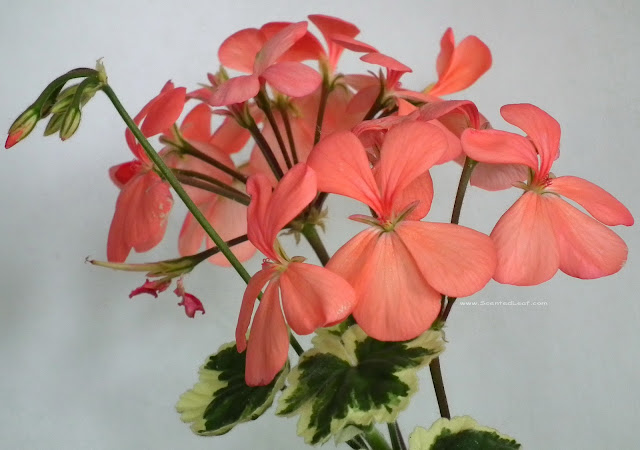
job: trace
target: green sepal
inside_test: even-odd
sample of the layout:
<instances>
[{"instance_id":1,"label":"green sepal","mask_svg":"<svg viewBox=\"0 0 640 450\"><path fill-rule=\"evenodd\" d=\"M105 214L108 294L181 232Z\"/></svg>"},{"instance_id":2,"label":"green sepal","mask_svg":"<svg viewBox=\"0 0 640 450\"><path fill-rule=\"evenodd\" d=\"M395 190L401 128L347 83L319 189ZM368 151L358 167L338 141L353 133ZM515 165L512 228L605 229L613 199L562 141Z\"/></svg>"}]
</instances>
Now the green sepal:
<instances>
[{"instance_id":1,"label":"green sepal","mask_svg":"<svg viewBox=\"0 0 640 450\"><path fill-rule=\"evenodd\" d=\"M195 434L207 436L225 434L238 424L256 419L270 407L278 391L282 389L289 370L288 362L269 385L265 386L252 387L245 385L245 370L246 352L237 353L235 342L222 345L216 354L210 356L207 362L199 369L199 380L192 389L184 393L180 398L176 406L177 412L181 414L181 420L186 423L191 423L191 429Z\"/></svg>"},{"instance_id":2,"label":"green sepal","mask_svg":"<svg viewBox=\"0 0 640 450\"><path fill-rule=\"evenodd\" d=\"M419 427L412 432L409 438L409 450L511 450L520 449L521 445L511 437L501 434L497 430L479 425L471 416L461 416L450 420L443 418L436 421L429 430Z\"/></svg>"},{"instance_id":3,"label":"green sepal","mask_svg":"<svg viewBox=\"0 0 640 450\"><path fill-rule=\"evenodd\" d=\"M418 369L426 365L444 350L441 331L429 330L415 339L404 342L381 342L367 336L357 324L346 328L340 326L330 329L319 330L313 340L314 348L301 355L299 362L288 377L288 385L279 401L277 414L283 416L300 415L297 432L309 444L318 444L342 435L347 427L366 428L375 423L385 423L394 421L400 412L408 406L410 398L418 389Z\"/></svg>"}]
</instances>

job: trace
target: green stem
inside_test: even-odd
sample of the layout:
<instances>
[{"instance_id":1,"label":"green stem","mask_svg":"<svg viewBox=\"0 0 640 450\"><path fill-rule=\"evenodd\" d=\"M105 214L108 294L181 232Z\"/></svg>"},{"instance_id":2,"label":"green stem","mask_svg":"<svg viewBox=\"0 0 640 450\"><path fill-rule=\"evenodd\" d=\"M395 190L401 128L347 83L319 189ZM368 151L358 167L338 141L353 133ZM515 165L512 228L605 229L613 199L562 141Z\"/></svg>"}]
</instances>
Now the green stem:
<instances>
[{"instance_id":1,"label":"green stem","mask_svg":"<svg viewBox=\"0 0 640 450\"><path fill-rule=\"evenodd\" d=\"M148 263L141 263L135 264L106 262L88 259L85 261L97 266L118 270L134 272L152 272L158 269L158 265L165 264L177 265L182 261L193 261L188 263L189 271L197 265L215 254L219 253L219 248L215 246L196 254L173 259ZM245 234L227 241L226 244L231 247L247 241L249 237Z\"/></svg>"},{"instance_id":2,"label":"green stem","mask_svg":"<svg viewBox=\"0 0 640 450\"><path fill-rule=\"evenodd\" d=\"M307 223L303 226L302 233L305 237L318 257L322 265L324 266L329 262L330 257L321 239L316 230L316 226L312 224Z\"/></svg>"},{"instance_id":3,"label":"green stem","mask_svg":"<svg viewBox=\"0 0 640 450\"><path fill-rule=\"evenodd\" d=\"M262 88L256 98L258 107L263 111L273 131L286 164L289 170L292 166L291 160L289 156L283 139L273 113L272 109L270 105L270 100Z\"/></svg>"},{"instance_id":4,"label":"green stem","mask_svg":"<svg viewBox=\"0 0 640 450\"><path fill-rule=\"evenodd\" d=\"M437 356L430 364L430 371L438 405L439 406L440 416L444 418L450 419L451 417L448 404L442 376L439 359Z\"/></svg>"},{"instance_id":5,"label":"green stem","mask_svg":"<svg viewBox=\"0 0 640 450\"><path fill-rule=\"evenodd\" d=\"M43 106L52 95L53 93L57 94L68 81L75 78L89 77L98 80L99 72L94 69L86 68L78 68L70 71L53 80L43 91L34 103L34 105L38 105ZM51 102L50 106L53 106L53 102ZM42 111L46 113L48 111Z\"/></svg>"},{"instance_id":6,"label":"green stem","mask_svg":"<svg viewBox=\"0 0 640 450\"><path fill-rule=\"evenodd\" d=\"M371 448L373 450L393 450L383 435L374 427L369 431L364 433L363 436L365 440Z\"/></svg>"},{"instance_id":7,"label":"green stem","mask_svg":"<svg viewBox=\"0 0 640 450\"><path fill-rule=\"evenodd\" d=\"M395 425L394 423L387 423L387 425L392 447L393 450L401 450L401 446L400 442Z\"/></svg>"},{"instance_id":8,"label":"green stem","mask_svg":"<svg viewBox=\"0 0 640 450\"><path fill-rule=\"evenodd\" d=\"M394 424L401 450L407 450L407 447L404 440L399 424L396 419L396 421L394 421Z\"/></svg>"},{"instance_id":9,"label":"green stem","mask_svg":"<svg viewBox=\"0 0 640 450\"><path fill-rule=\"evenodd\" d=\"M184 203L185 205L222 253L245 282L249 283L251 276L230 249L229 247L210 224L202 213L188 195L176 177L149 143L127 112L110 86L105 84L102 89L110 100L128 127L136 138L140 143L148 156ZM301 347L294 336L290 335L290 343L297 352Z\"/></svg>"}]
</instances>

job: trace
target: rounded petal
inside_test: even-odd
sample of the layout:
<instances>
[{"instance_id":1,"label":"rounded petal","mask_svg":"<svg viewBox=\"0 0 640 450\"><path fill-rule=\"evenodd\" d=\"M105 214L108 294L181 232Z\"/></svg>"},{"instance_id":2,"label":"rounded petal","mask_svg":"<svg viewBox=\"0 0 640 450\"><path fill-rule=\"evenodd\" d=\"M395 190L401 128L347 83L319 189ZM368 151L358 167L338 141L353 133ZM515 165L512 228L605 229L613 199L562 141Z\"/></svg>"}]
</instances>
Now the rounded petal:
<instances>
[{"instance_id":1,"label":"rounded petal","mask_svg":"<svg viewBox=\"0 0 640 450\"><path fill-rule=\"evenodd\" d=\"M352 285L356 293L357 303L353 313L356 320L369 336L379 340L392 341L400 341L414 338L430 327L440 311L440 294L428 285L417 268L415 262L402 242L394 232L385 233L375 228L369 228L354 237L337 251L326 266L330 270L340 275Z\"/></svg>"},{"instance_id":2,"label":"rounded petal","mask_svg":"<svg viewBox=\"0 0 640 450\"><path fill-rule=\"evenodd\" d=\"M247 193L252 197L248 209L248 221L247 232L249 240L266 256L275 260L277 257L273 249L273 243L267 236L267 218L269 205L272 194L272 185L268 177L261 173L257 173L249 178L247 182Z\"/></svg>"},{"instance_id":3,"label":"rounded petal","mask_svg":"<svg viewBox=\"0 0 640 450\"><path fill-rule=\"evenodd\" d=\"M492 241L489 236L468 228L453 224L431 223L412 221L404 221L397 225L395 231L413 257L422 275L433 288L440 293L454 297L462 297L471 295L483 288L493 276L497 261L496 252Z\"/></svg>"},{"instance_id":4,"label":"rounded petal","mask_svg":"<svg viewBox=\"0 0 640 450\"><path fill-rule=\"evenodd\" d=\"M211 123L212 113L210 108L206 103L201 103L192 109L184 118L180 127L180 131L183 137L188 140L192 140L202 142L207 142L211 136Z\"/></svg>"},{"instance_id":5,"label":"rounded petal","mask_svg":"<svg viewBox=\"0 0 640 450\"><path fill-rule=\"evenodd\" d=\"M516 164L491 164L479 162L474 168L470 180L470 185L489 191L495 191L507 189L513 187L514 183L527 181L529 170L527 166ZM463 164L464 157L461 162Z\"/></svg>"},{"instance_id":6,"label":"rounded petal","mask_svg":"<svg viewBox=\"0 0 640 450\"><path fill-rule=\"evenodd\" d=\"M149 108L140 129L146 138L163 132L170 128L178 119L182 112L186 99L186 88L181 87L170 90L159 95L149 107Z\"/></svg>"},{"instance_id":7,"label":"rounded petal","mask_svg":"<svg viewBox=\"0 0 640 450\"><path fill-rule=\"evenodd\" d=\"M476 106L473 102L466 100L441 100L439 101L432 101L424 105L419 108L419 118L423 121L429 121L438 119L449 127L455 133L460 136L459 130L470 127L478 128L482 125L481 116ZM456 123L455 127L451 126Z\"/></svg>"},{"instance_id":8,"label":"rounded petal","mask_svg":"<svg viewBox=\"0 0 640 450\"><path fill-rule=\"evenodd\" d=\"M283 367L287 360L289 343L288 332L280 306L277 282L271 282L265 291L263 298L255 315L247 348L245 375L245 381L248 386L261 386L269 384L275 376Z\"/></svg>"},{"instance_id":9,"label":"rounded petal","mask_svg":"<svg viewBox=\"0 0 640 450\"><path fill-rule=\"evenodd\" d=\"M247 344L246 335L252 318L255 302L263 287L275 276L276 272L272 267L268 267L257 272L249 281L244 293L235 334L237 348L239 352L245 351ZM273 289L269 292L273 295ZM277 294L277 287L276 289L276 296Z\"/></svg>"},{"instance_id":10,"label":"rounded petal","mask_svg":"<svg viewBox=\"0 0 640 450\"><path fill-rule=\"evenodd\" d=\"M327 42L329 41L331 36L338 34L348 36L353 38L358 35L360 31L358 27L351 23L335 17L318 14L308 16L309 20L318 28Z\"/></svg>"},{"instance_id":11,"label":"rounded petal","mask_svg":"<svg viewBox=\"0 0 640 450\"><path fill-rule=\"evenodd\" d=\"M272 248L278 233L306 207L315 197L317 193L316 173L306 163L300 163L292 168L280 181L273 192L271 192L271 184L266 175L260 173L250 177L247 183L247 192L251 197L248 213L248 234L251 242L267 256L271 258L276 258Z\"/></svg>"},{"instance_id":12,"label":"rounded petal","mask_svg":"<svg viewBox=\"0 0 640 450\"><path fill-rule=\"evenodd\" d=\"M397 197L415 178L429 170L441 157L447 148L447 141L442 131L432 124L414 121L403 123L390 129L387 133L382 146L379 165L380 175L380 187L384 204L388 208L392 208Z\"/></svg>"},{"instance_id":13,"label":"rounded petal","mask_svg":"<svg viewBox=\"0 0 640 450\"><path fill-rule=\"evenodd\" d=\"M238 31L226 39L221 45L218 51L218 57L221 64L226 67L246 73L252 73L255 59L257 54L263 46L266 40L264 35L260 30L253 28Z\"/></svg>"},{"instance_id":14,"label":"rounded petal","mask_svg":"<svg viewBox=\"0 0 640 450\"><path fill-rule=\"evenodd\" d=\"M481 162L495 164L518 164L527 166L536 171L538 170L538 160L535 149L528 139L519 135L513 133L497 130L484 130L466 129L463 133L461 137L462 148L466 155L475 160Z\"/></svg>"},{"instance_id":15,"label":"rounded petal","mask_svg":"<svg viewBox=\"0 0 640 450\"><path fill-rule=\"evenodd\" d=\"M211 224L225 241L241 236L247 233L247 206L241 204L228 198L220 197L216 203L216 206L208 217ZM250 242L244 242L231 247L233 254L242 262L249 260L256 253L256 247ZM208 259L210 263L224 267L229 267L230 263L223 254L219 253ZM207 248L211 248L215 245L209 236L207 236Z\"/></svg>"},{"instance_id":16,"label":"rounded petal","mask_svg":"<svg viewBox=\"0 0 640 450\"><path fill-rule=\"evenodd\" d=\"M381 208L379 192L375 181L363 146L356 136L350 132L338 132L323 139L316 145L309 156L307 162L316 172L318 180L318 190L346 196L361 201L380 213Z\"/></svg>"},{"instance_id":17,"label":"rounded petal","mask_svg":"<svg viewBox=\"0 0 640 450\"><path fill-rule=\"evenodd\" d=\"M121 188L129 182L132 178L140 173L143 169L143 165L141 161L137 160L134 160L114 166L109 169L109 175L111 179L117 187Z\"/></svg>"},{"instance_id":18,"label":"rounded petal","mask_svg":"<svg viewBox=\"0 0 640 450\"><path fill-rule=\"evenodd\" d=\"M336 44L343 48L356 52L360 53L365 52L377 52L376 48L370 45L342 34L336 34L331 37L331 41Z\"/></svg>"},{"instance_id":19,"label":"rounded petal","mask_svg":"<svg viewBox=\"0 0 640 450\"><path fill-rule=\"evenodd\" d=\"M438 81L429 92L430 95L439 96L445 95L460 91L470 86L486 72L491 67L492 61L491 53L489 49L481 40L474 36L468 36L460 42L448 58L446 53L450 52L450 42L447 40L446 31L441 42L441 50L442 60L439 56L437 63L439 77ZM441 72L445 65L446 62L446 69L443 73ZM451 38L454 38L451 32Z\"/></svg>"},{"instance_id":20,"label":"rounded petal","mask_svg":"<svg viewBox=\"0 0 640 450\"><path fill-rule=\"evenodd\" d=\"M449 67L454 50L455 46L455 42L453 30L449 27L444 33L441 39L440 44L441 49L436 61L436 69L438 74L438 78L443 78L446 72Z\"/></svg>"},{"instance_id":21,"label":"rounded petal","mask_svg":"<svg viewBox=\"0 0 640 450\"><path fill-rule=\"evenodd\" d=\"M310 334L318 328L340 322L350 315L356 303L355 292L349 283L335 273L325 268L309 264L293 262L289 264L280 277L280 282L283 310L288 324L295 333L302 335Z\"/></svg>"},{"instance_id":22,"label":"rounded petal","mask_svg":"<svg viewBox=\"0 0 640 450\"><path fill-rule=\"evenodd\" d=\"M418 202L414 209L409 214L405 216L405 220L420 220L428 214L432 203L434 193L433 182L429 171L415 178L399 195L396 200L397 209L402 212L413 203Z\"/></svg>"},{"instance_id":23,"label":"rounded petal","mask_svg":"<svg viewBox=\"0 0 640 450\"><path fill-rule=\"evenodd\" d=\"M501 283L524 286L535 285L545 282L554 276L560 266L560 255L553 228L551 211L548 207L548 199L536 193L529 191L523 194L500 219L492 231L491 235L496 247L498 262L494 276L495 280Z\"/></svg>"},{"instance_id":24,"label":"rounded petal","mask_svg":"<svg viewBox=\"0 0 640 450\"><path fill-rule=\"evenodd\" d=\"M428 329L439 314L441 296L426 281L408 250L395 232L380 233L374 243L365 265L362 260L351 259L351 264L361 266L355 283L358 302L353 314L357 322L368 335L381 341L402 341L414 338ZM333 258L345 258L345 253L340 254L340 249Z\"/></svg>"},{"instance_id":25,"label":"rounded petal","mask_svg":"<svg viewBox=\"0 0 640 450\"><path fill-rule=\"evenodd\" d=\"M354 25L341 19L324 15L309 15L308 18L321 32L327 44L329 52L329 61L332 69L335 69L340 56L344 48L331 40L333 36L341 35L352 39L359 34L360 30Z\"/></svg>"},{"instance_id":26,"label":"rounded petal","mask_svg":"<svg viewBox=\"0 0 640 450\"><path fill-rule=\"evenodd\" d=\"M299 62L309 60L318 60L321 56L325 54L323 47L314 35L307 31L304 35L279 58L278 61L295 61ZM271 22L262 26L261 30L265 35L267 39L269 39L291 24L290 22Z\"/></svg>"},{"instance_id":27,"label":"rounded petal","mask_svg":"<svg viewBox=\"0 0 640 450\"><path fill-rule=\"evenodd\" d=\"M322 82L322 77L317 71L301 63L295 62L284 62L273 64L262 72L261 77L265 79L271 86L280 92L291 97L302 97L312 93L319 87Z\"/></svg>"},{"instance_id":28,"label":"rounded petal","mask_svg":"<svg viewBox=\"0 0 640 450\"><path fill-rule=\"evenodd\" d=\"M253 75L249 75L232 78L217 87L211 96L210 100L210 104L214 106L225 106L237 103L242 103L256 96L260 89L260 83L258 77Z\"/></svg>"},{"instance_id":29,"label":"rounded petal","mask_svg":"<svg viewBox=\"0 0 640 450\"><path fill-rule=\"evenodd\" d=\"M117 200L116 206L109 233L107 245L107 259L112 262L124 262L132 248L139 252L144 252L153 248L163 239L167 225L167 221L173 202L168 184L164 182L153 172L148 172L134 177L123 187Z\"/></svg>"},{"instance_id":30,"label":"rounded petal","mask_svg":"<svg viewBox=\"0 0 640 450\"><path fill-rule=\"evenodd\" d=\"M583 207L595 218L608 226L623 225L629 226L634 224L634 220L629 210L613 196L603 189L596 185L579 177L567 176L552 179L550 183L545 190L557 193L574 201Z\"/></svg>"},{"instance_id":31,"label":"rounded petal","mask_svg":"<svg viewBox=\"0 0 640 450\"><path fill-rule=\"evenodd\" d=\"M267 68L273 64L300 39L304 36L307 31L307 23L303 21L289 25L277 33L266 42L256 56L253 69L253 73L260 76Z\"/></svg>"},{"instance_id":32,"label":"rounded petal","mask_svg":"<svg viewBox=\"0 0 640 450\"><path fill-rule=\"evenodd\" d=\"M364 115L371 108L380 92L380 87L377 85L373 85L369 86L366 86L358 90L358 91L350 101L347 107L347 111L352 114L361 113Z\"/></svg>"},{"instance_id":33,"label":"rounded petal","mask_svg":"<svg viewBox=\"0 0 640 450\"><path fill-rule=\"evenodd\" d=\"M248 130L240 126L234 118L228 116L212 135L209 141L209 144L221 149L228 154L236 153L244 147L250 138L250 134Z\"/></svg>"},{"instance_id":34,"label":"rounded petal","mask_svg":"<svg viewBox=\"0 0 640 450\"><path fill-rule=\"evenodd\" d=\"M411 68L403 64L395 59L391 57L378 52L371 52L373 53L368 53L360 57L361 60L368 63L377 65L393 71L404 73L408 72L412 72Z\"/></svg>"},{"instance_id":35,"label":"rounded petal","mask_svg":"<svg viewBox=\"0 0 640 450\"><path fill-rule=\"evenodd\" d=\"M604 225L586 215L563 200L553 195L549 195L547 199L549 212L553 218L553 226L560 254L560 270L571 276L584 279L592 279L610 275L619 271L626 261L628 250L626 244L619 236Z\"/></svg>"},{"instance_id":36,"label":"rounded petal","mask_svg":"<svg viewBox=\"0 0 640 450\"><path fill-rule=\"evenodd\" d=\"M549 172L553 163L558 156L560 139L561 133L560 126L556 120L543 110L531 104L511 104L502 106L500 111L503 118L509 123L519 128L525 132L533 142L540 156L540 168L539 173L546 176Z\"/></svg>"}]
</instances>

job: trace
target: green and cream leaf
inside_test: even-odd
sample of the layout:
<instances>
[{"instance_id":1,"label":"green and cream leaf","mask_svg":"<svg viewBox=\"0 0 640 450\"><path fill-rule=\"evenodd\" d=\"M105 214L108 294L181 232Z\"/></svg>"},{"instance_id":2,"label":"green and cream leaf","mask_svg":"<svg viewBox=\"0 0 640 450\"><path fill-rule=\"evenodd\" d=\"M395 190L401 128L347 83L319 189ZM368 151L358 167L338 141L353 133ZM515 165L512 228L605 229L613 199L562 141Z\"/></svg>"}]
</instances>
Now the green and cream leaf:
<instances>
[{"instance_id":1,"label":"green and cream leaf","mask_svg":"<svg viewBox=\"0 0 640 450\"><path fill-rule=\"evenodd\" d=\"M497 430L479 425L471 416L461 416L450 420L443 418L436 421L429 430L419 427L412 432L409 438L409 450L519 450L522 446L511 437L501 434Z\"/></svg>"},{"instance_id":2,"label":"green and cream leaf","mask_svg":"<svg viewBox=\"0 0 640 450\"><path fill-rule=\"evenodd\" d=\"M191 423L191 428L194 433L200 435L218 435L225 434L238 424L256 419L272 404L276 394L283 387L288 371L288 363L269 385L265 386L252 387L245 385L245 362L246 352L238 353L234 342L223 345L216 354L210 356L207 362L199 369L199 381L192 389L184 393L177 404L176 409L181 415L181 420L186 423Z\"/></svg>"},{"instance_id":3,"label":"green and cream leaf","mask_svg":"<svg viewBox=\"0 0 640 450\"><path fill-rule=\"evenodd\" d=\"M279 401L277 414L284 416L299 415L298 433L309 444L325 443L331 436L340 436L347 427L367 428L374 423L392 422L408 404L410 398L418 389L417 370L426 365L444 350L441 331L430 330L413 340L405 342L381 342L367 336L359 326L353 325L346 329L342 328L319 330L313 341L314 347L302 355L298 364L288 377L288 385Z\"/></svg>"}]
</instances>

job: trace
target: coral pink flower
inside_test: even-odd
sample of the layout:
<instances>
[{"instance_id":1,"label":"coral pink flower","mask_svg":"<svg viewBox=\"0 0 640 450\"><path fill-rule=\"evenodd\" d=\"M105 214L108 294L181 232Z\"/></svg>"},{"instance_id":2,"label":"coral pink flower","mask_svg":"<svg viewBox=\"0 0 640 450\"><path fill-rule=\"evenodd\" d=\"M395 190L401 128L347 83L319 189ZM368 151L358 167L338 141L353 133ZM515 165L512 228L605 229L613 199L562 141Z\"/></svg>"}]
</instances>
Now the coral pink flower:
<instances>
[{"instance_id":1,"label":"coral pink flower","mask_svg":"<svg viewBox=\"0 0 640 450\"><path fill-rule=\"evenodd\" d=\"M113 181L121 190L116 206L109 233L107 245L107 259L113 262L124 262L132 249L138 252L145 252L156 246L162 239L166 230L167 220L173 202L169 187L153 170L153 165L131 133L128 129L125 136L129 147L137 159L111 168L109 173ZM182 111L186 96L186 88L175 88L169 81L159 95L150 101L134 119L147 138L164 132L175 123Z\"/></svg>"},{"instance_id":2,"label":"coral pink flower","mask_svg":"<svg viewBox=\"0 0 640 450\"><path fill-rule=\"evenodd\" d=\"M244 295L236 331L237 351L247 350L245 379L248 386L267 385L282 368L287 359L289 342L286 322L296 334L309 334L318 328L335 324L345 319L351 312L355 304L355 294L351 286L339 276L324 268L304 263L301 257L288 258L277 242L277 234L315 198L317 191L316 174L306 164L302 163L293 167L282 179L273 192L269 179L263 174L252 175L247 184L247 190L251 197L249 208L249 238L254 245L267 256L262 269L251 278ZM248 345L246 337L256 299L263 286L268 283L254 318Z\"/></svg>"},{"instance_id":3,"label":"coral pink flower","mask_svg":"<svg viewBox=\"0 0 640 450\"><path fill-rule=\"evenodd\" d=\"M634 220L627 208L603 189L581 178L566 176L556 178L549 173L553 162L558 156L560 136L560 126L550 115L535 106L528 104L514 104L501 107L501 114L507 122L523 130L529 138L498 130L466 130L462 136L462 142L466 153L473 159L494 164L520 164L530 167L530 176L527 184L520 183L525 193L500 219L491 234L497 248L498 264L494 277L497 282L516 285L537 285L552 278L558 269L573 277L591 279L613 274L620 270L626 260L627 248L623 240L604 225L632 225ZM579 204L597 220L591 218L560 198L561 195Z\"/></svg>"},{"instance_id":4,"label":"coral pink flower","mask_svg":"<svg viewBox=\"0 0 640 450\"><path fill-rule=\"evenodd\" d=\"M491 279L496 261L495 252L490 237L461 226L449 224L426 223L418 220L429 211L416 205L415 196L407 194L407 189L430 169L446 149L446 139L441 131L433 125L415 121L401 124L389 130L384 139L374 177L363 146L355 135L349 132L336 133L322 140L311 153L308 163L317 173L319 190L348 196L366 204L375 212L375 217L351 216L355 220L370 224L370 228L358 234L337 251L326 267L344 277L355 289L358 302L352 314L365 332L376 339L388 341L400 341L414 338L429 328L439 314L441 294L458 297L468 296L478 291ZM415 210L422 210L421 214L415 214Z\"/></svg>"},{"instance_id":5,"label":"coral pink flower","mask_svg":"<svg viewBox=\"0 0 640 450\"><path fill-rule=\"evenodd\" d=\"M429 95L438 97L463 90L470 86L491 67L492 59L490 51L486 45L475 36L468 36L456 46L452 29L448 27L441 40L441 50L436 63L436 67L438 75L438 81L431 87L426 90Z\"/></svg>"},{"instance_id":6,"label":"coral pink flower","mask_svg":"<svg viewBox=\"0 0 640 450\"><path fill-rule=\"evenodd\" d=\"M314 69L295 61L279 61L294 44L305 36L307 32L307 22L301 22L287 26L270 38L256 54L251 67L246 57L250 56L260 38L255 35L252 42L248 42L243 38L236 46L237 34L230 37L220 48L219 56L222 63L238 70L249 73L249 75L235 77L219 85L211 96L210 103L215 106L224 106L244 102L256 96L264 83L268 83L278 91L291 97L298 97L306 95L314 91L322 82L321 76Z\"/></svg>"},{"instance_id":7,"label":"coral pink flower","mask_svg":"<svg viewBox=\"0 0 640 450\"><path fill-rule=\"evenodd\" d=\"M377 49L354 39L361 32L355 25L341 19L324 15L309 15L308 18L321 32L327 44L328 54L322 52L322 58L326 65L330 74L334 73L341 55L346 48L357 52L373 52Z\"/></svg>"}]
</instances>

